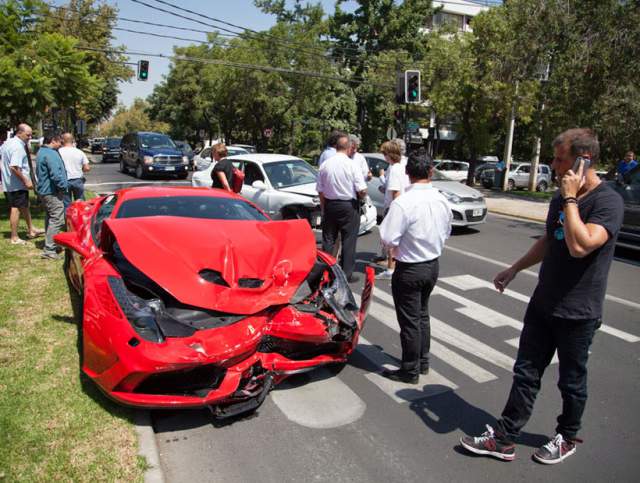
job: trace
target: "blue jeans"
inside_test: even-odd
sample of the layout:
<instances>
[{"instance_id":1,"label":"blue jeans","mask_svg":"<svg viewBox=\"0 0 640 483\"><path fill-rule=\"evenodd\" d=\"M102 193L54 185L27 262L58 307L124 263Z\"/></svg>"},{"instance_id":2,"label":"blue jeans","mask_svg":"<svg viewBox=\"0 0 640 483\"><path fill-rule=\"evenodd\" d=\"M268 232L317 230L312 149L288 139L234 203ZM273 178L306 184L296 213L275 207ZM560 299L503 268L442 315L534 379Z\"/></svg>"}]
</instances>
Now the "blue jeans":
<instances>
[{"instance_id":1,"label":"blue jeans","mask_svg":"<svg viewBox=\"0 0 640 483\"><path fill-rule=\"evenodd\" d=\"M65 212L72 201L79 200L77 199L84 200L84 180L81 178L74 179L68 179L68 189L66 193L65 191L63 202L64 200L64 206Z\"/></svg>"},{"instance_id":2,"label":"blue jeans","mask_svg":"<svg viewBox=\"0 0 640 483\"><path fill-rule=\"evenodd\" d=\"M581 420L587 400L587 370L588 350L592 342L594 334L601 324L601 319L587 319L580 320L564 319L540 314L530 305L527 310L521 335L517 359L514 366L514 378L509 397L497 426L498 438L507 443L512 443L519 435L521 430L529 419L541 382L542 376L557 349L559 364L559 376L558 385L563 401L562 412L557 419L556 433L562 434L565 439L575 439L581 426Z\"/></svg>"}]
</instances>

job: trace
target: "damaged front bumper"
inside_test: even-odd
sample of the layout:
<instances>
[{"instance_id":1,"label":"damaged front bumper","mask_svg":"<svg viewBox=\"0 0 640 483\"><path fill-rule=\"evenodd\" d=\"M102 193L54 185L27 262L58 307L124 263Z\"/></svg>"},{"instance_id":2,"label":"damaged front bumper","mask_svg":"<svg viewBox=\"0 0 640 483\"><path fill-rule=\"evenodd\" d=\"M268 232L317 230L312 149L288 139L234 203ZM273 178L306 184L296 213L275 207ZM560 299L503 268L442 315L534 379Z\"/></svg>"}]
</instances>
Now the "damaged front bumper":
<instances>
[{"instance_id":1,"label":"damaged front bumper","mask_svg":"<svg viewBox=\"0 0 640 483\"><path fill-rule=\"evenodd\" d=\"M100 343L91 336L92 317L100 317L106 314L85 314L85 353L84 370L103 390L108 396L125 405L150 408L181 408L210 407L217 417L226 417L257 409L271 388L292 374L310 370L325 364L343 363L355 348L367 314L373 285L373 270L369 267L359 308L355 302L342 271L320 260L320 273L310 275L309 282L291 304L241 319L228 326L201 330L188 337L166 337L160 342L143 339L130 322L118 334L118 340L108 341L115 353L110 356L99 349ZM322 283L328 268L332 271L332 283ZM124 325L121 317L116 323Z\"/></svg>"}]
</instances>

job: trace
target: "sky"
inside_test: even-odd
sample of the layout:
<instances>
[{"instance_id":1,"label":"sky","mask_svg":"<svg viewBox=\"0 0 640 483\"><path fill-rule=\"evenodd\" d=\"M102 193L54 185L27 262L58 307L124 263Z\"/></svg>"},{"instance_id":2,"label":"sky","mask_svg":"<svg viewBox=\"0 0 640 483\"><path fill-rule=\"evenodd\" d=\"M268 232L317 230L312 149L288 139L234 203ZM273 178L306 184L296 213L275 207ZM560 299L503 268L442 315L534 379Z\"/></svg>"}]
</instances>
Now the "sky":
<instances>
[{"instance_id":1,"label":"sky","mask_svg":"<svg viewBox=\"0 0 640 483\"><path fill-rule=\"evenodd\" d=\"M168 0L169 2L184 8L255 30L266 30L275 24L275 17L263 13L253 4L253 0ZM129 0L105 0L108 4L116 6L119 11L119 17L190 28L206 30L206 26L146 7ZM159 83L168 72L170 63L169 59L149 58L150 64L148 81L139 81L134 77L131 81L120 83L119 103L129 106L136 97L145 98L152 93L154 86ZM191 44L191 42L159 38L115 30L113 45L124 45L129 50L168 55L172 54L174 45L183 46ZM207 40L204 33L182 31L119 21L117 27L187 38ZM321 0L326 12L333 12L335 0ZM142 0L146 3L168 10L174 9L150 0ZM129 61L135 63L144 57L131 55ZM66 5L65 1L50 2L56 5ZM174 11L189 16L186 12ZM201 17L201 21L210 22Z\"/></svg>"}]
</instances>

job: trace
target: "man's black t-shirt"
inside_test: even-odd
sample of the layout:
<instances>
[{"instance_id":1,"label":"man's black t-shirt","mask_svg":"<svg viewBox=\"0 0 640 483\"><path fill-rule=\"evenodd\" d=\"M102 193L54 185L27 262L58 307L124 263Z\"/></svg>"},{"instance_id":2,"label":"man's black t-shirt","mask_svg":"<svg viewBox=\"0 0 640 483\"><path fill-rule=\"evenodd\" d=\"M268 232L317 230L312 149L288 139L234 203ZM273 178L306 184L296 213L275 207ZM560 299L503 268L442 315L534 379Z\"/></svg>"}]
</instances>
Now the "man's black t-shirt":
<instances>
[{"instance_id":1,"label":"man's black t-shirt","mask_svg":"<svg viewBox=\"0 0 640 483\"><path fill-rule=\"evenodd\" d=\"M605 244L583 258L575 258L570 255L564 236L564 209L562 197L558 191L551 201L546 223L547 250L540 269L538 285L530 302L538 311L553 316L568 319L595 319L601 317L609 270L612 260L617 236L622 222L624 211L623 201L619 194L605 183L601 184L578 201L578 207L581 219L585 223L598 224L607 230L609 238Z\"/></svg>"},{"instance_id":2,"label":"man's black t-shirt","mask_svg":"<svg viewBox=\"0 0 640 483\"><path fill-rule=\"evenodd\" d=\"M217 188L224 189L224 187L220 181L217 175L218 172L223 172L226 176L227 181L230 188L232 188L233 178L233 165L231 161L225 158L217 162L214 167L211 173L212 181L212 187Z\"/></svg>"}]
</instances>

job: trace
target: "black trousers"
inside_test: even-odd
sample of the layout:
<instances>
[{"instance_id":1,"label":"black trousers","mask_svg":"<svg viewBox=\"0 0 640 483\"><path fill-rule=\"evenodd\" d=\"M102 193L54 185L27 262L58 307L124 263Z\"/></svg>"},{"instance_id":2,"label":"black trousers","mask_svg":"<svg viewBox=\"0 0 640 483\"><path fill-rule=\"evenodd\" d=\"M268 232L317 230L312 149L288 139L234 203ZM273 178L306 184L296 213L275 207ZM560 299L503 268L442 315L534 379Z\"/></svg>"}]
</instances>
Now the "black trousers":
<instances>
[{"instance_id":1,"label":"black trousers","mask_svg":"<svg viewBox=\"0 0 640 483\"><path fill-rule=\"evenodd\" d=\"M540 389L542 376L557 349L559 364L559 376L558 385L562 398L562 412L557 419L556 433L562 434L565 439L574 439L581 426L581 420L587 400L587 370L588 350L592 342L595 332L601 324L601 319L572 320L553 317L539 313L530 305L527 309L515 364L513 381L508 400L496 428L502 441L512 443L519 435L521 430L530 418L536 397Z\"/></svg>"},{"instance_id":2,"label":"black trousers","mask_svg":"<svg viewBox=\"0 0 640 483\"><path fill-rule=\"evenodd\" d=\"M428 306L430 295L437 281L439 270L439 263L438 258L430 261L417 263L406 263L396 260L396 265L392 278L392 293L397 317L400 327L400 334L402 350L402 369L413 375L419 375L420 367L429 366L430 334L430 320Z\"/></svg>"},{"instance_id":3,"label":"black trousers","mask_svg":"<svg viewBox=\"0 0 640 483\"><path fill-rule=\"evenodd\" d=\"M342 241L342 247L340 265L348 278L352 275L355 265L356 244L360 221L359 204L357 200L326 200L324 208L322 227L322 242L323 252L332 253L339 233Z\"/></svg>"}]
</instances>

